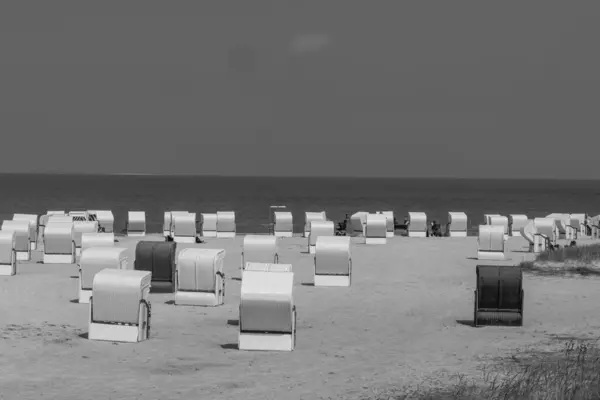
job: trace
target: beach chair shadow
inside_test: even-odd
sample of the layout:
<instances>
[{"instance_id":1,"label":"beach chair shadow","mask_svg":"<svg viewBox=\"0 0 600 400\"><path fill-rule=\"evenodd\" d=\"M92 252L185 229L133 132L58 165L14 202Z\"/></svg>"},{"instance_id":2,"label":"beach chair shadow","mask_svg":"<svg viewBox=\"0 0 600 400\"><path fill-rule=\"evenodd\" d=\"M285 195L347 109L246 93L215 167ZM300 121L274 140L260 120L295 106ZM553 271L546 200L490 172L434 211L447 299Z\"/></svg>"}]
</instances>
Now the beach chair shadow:
<instances>
[{"instance_id":1,"label":"beach chair shadow","mask_svg":"<svg viewBox=\"0 0 600 400\"><path fill-rule=\"evenodd\" d=\"M223 349L232 350L238 350L238 343L228 343L226 344L221 345L222 350Z\"/></svg>"},{"instance_id":2,"label":"beach chair shadow","mask_svg":"<svg viewBox=\"0 0 600 400\"><path fill-rule=\"evenodd\" d=\"M227 325L232 326L239 326L239 320L237 319L228 319L227 321Z\"/></svg>"},{"instance_id":3,"label":"beach chair shadow","mask_svg":"<svg viewBox=\"0 0 600 400\"><path fill-rule=\"evenodd\" d=\"M474 321L472 320L456 320L456 323L462 325L472 327L476 327Z\"/></svg>"},{"instance_id":4,"label":"beach chair shadow","mask_svg":"<svg viewBox=\"0 0 600 400\"><path fill-rule=\"evenodd\" d=\"M312 282L302 282L301 285L304 286L314 287L314 283Z\"/></svg>"},{"instance_id":5,"label":"beach chair shadow","mask_svg":"<svg viewBox=\"0 0 600 400\"><path fill-rule=\"evenodd\" d=\"M167 301L163 304L170 305L174 305L175 303L175 301L173 300L169 300Z\"/></svg>"}]
</instances>

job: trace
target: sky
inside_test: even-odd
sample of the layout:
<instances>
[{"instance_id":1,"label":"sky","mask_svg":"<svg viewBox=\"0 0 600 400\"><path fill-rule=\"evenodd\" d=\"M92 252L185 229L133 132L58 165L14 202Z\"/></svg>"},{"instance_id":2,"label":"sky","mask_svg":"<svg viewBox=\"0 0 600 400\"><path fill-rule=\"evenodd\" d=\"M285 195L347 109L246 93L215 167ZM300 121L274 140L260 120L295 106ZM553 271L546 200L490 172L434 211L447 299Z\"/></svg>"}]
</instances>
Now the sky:
<instances>
[{"instance_id":1,"label":"sky","mask_svg":"<svg viewBox=\"0 0 600 400\"><path fill-rule=\"evenodd\" d=\"M194 174L224 175L527 178L567 178L600 179L600 51L600 1L489 1L307 0L147 1L59 2L0 2L0 134L2 138L1 172L48 172Z\"/></svg>"}]
</instances>

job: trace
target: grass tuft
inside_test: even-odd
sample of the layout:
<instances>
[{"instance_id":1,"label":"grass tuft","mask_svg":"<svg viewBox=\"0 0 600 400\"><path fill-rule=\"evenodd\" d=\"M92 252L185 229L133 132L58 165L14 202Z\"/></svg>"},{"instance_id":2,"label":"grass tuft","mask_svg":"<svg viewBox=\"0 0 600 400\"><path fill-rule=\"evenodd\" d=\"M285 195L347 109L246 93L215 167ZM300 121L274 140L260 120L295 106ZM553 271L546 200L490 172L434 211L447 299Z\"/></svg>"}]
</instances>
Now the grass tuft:
<instances>
[{"instance_id":1,"label":"grass tuft","mask_svg":"<svg viewBox=\"0 0 600 400\"><path fill-rule=\"evenodd\" d=\"M546 251L539 254L534 261L525 261L520 263L523 271L540 275L551 276L577 275L584 276L600 276L600 244L591 244L593 245L581 246L565 247L552 251Z\"/></svg>"}]
</instances>

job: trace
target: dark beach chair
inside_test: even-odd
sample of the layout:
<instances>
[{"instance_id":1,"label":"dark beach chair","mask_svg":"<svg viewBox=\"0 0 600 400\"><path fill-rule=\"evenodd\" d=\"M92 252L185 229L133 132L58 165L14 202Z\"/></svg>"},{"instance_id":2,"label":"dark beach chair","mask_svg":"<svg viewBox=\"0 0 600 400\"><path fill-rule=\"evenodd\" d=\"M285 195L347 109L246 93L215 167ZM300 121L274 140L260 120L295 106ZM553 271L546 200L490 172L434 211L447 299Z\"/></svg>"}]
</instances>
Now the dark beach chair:
<instances>
[{"instance_id":1,"label":"dark beach chair","mask_svg":"<svg viewBox=\"0 0 600 400\"><path fill-rule=\"evenodd\" d=\"M168 293L173 293L175 288L176 270L175 260L177 243L173 242L140 241L136 246L134 268L135 270L148 271L152 272L151 285L151 292Z\"/></svg>"},{"instance_id":2,"label":"dark beach chair","mask_svg":"<svg viewBox=\"0 0 600 400\"><path fill-rule=\"evenodd\" d=\"M523 314L524 292L522 285L522 267L514 266L486 265L479 265L476 267L477 281L477 289L475 290L474 321L474 326L489 325L512 325L523 326Z\"/></svg>"}]
</instances>

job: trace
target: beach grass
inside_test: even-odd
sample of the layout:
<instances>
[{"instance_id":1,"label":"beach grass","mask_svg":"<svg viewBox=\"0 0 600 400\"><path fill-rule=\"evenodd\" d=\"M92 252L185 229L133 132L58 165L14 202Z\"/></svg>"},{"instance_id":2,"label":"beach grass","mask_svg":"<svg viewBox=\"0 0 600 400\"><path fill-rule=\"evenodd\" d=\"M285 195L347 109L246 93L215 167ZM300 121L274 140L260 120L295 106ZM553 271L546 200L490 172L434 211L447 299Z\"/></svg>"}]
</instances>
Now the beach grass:
<instances>
[{"instance_id":1,"label":"beach grass","mask_svg":"<svg viewBox=\"0 0 600 400\"><path fill-rule=\"evenodd\" d=\"M529 399L540 400L545 399L576 400L600 399L600 352L593 341L571 339L565 343L562 349L555 351L522 351L505 359L501 359L491 366L483 369L480 380L466 378L461 375L455 377L452 385L443 387L429 387L425 385L409 391L397 390L389 390L374 397L366 397L362 400L401 400L408 399L441 400L459 399L463 400L496 399L513 400Z\"/></svg>"},{"instance_id":2,"label":"beach grass","mask_svg":"<svg viewBox=\"0 0 600 400\"><path fill-rule=\"evenodd\" d=\"M545 251L539 254L534 261L525 261L520 264L524 272L528 272L541 275L552 275L556 276L565 275L600 276L600 243L583 246L564 247L551 251Z\"/></svg>"}]
</instances>

